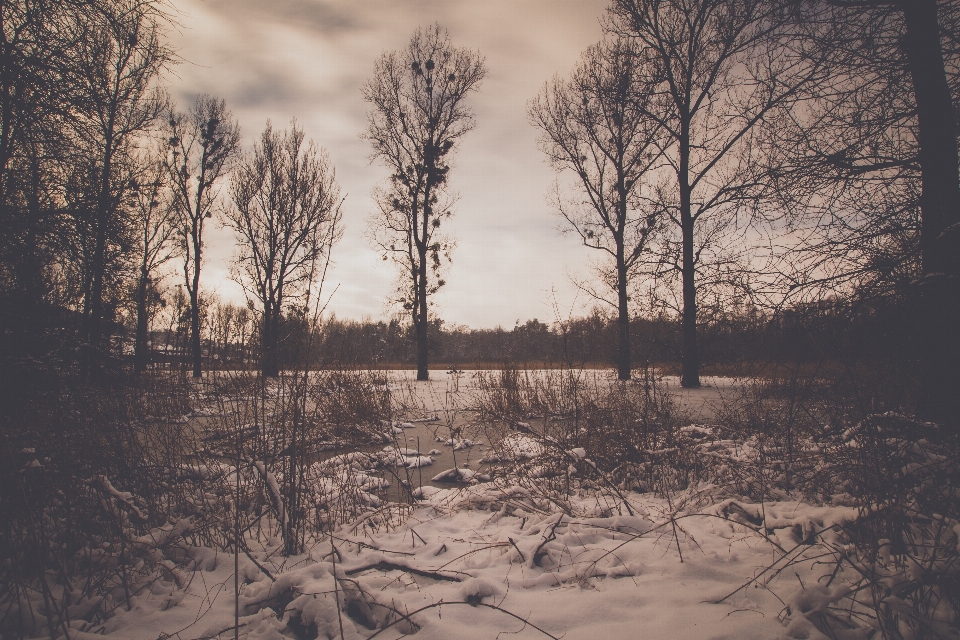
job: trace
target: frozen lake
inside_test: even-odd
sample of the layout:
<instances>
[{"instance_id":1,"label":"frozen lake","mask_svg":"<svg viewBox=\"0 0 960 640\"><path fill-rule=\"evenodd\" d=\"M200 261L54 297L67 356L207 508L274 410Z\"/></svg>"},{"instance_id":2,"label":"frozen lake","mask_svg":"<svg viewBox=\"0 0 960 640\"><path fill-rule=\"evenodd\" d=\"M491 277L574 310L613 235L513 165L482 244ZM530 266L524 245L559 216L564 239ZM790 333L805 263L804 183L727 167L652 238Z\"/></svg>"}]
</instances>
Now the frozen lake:
<instances>
[{"instance_id":1,"label":"frozen lake","mask_svg":"<svg viewBox=\"0 0 960 640\"><path fill-rule=\"evenodd\" d=\"M407 428L396 434L396 447L420 451L421 455L429 455L434 461L432 465L411 469L398 468L397 474L413 486L450 486L430 481L437 473L454 467L469 468L478 472L486 470L480 461L490 450L491 442L502 436L503 427L481 423L478 409L481 375L497 376L499 372L466 370L458 372L431 371L429 381L417 381L414 370L385 371L396 404L404 407L397 422L407 422ZM744 380L718 377L702 377L700 389L682 388L677 376L665 376L660 379L662 387L673 399L686 423L713 423L727 402L733 399ZM576 372L587 383L606 384L614 380L615 372L610 370L585 370ZM557 371L520 371L520 375L534 379ZM471 441L472 446L455 449L448 443L451 439Z\"/></svg>"},{"instance_id":2,"label":"frozen lake","mask_svg":"<svg viewBox=\"0 0 960 640\"><path fill-rule=\"evenodd\" d=\"M361 447L367 453L386 448L414 458L419 451L421 461L430 463L409 468L403 466L389 467L383 474L391 482L390 497L396 500L401 483L413 488L424 486L447 487L447 483L431 481L438 473L454 468L469 469L478 473L489 472L489 467L480 461L491 453L491 443L497 443L513 425L492 421L484 422L478 409L482 398L484 377L492 384L499 383L500 371L431 371L429 381L417 381L415 370L392 370L378 373L385 375L394 408L394 425L383 425L383 434L393 438L393 443ZM661 390L669 394L686 423L713 424L725 405L738 395L738 388L748 380L703 376L699 390L682 388L676 375L658 378ZM581 383L604 388L615 380L615 370L573 370ZM517 373L525 383L550 382L546 378L571 374L555 370L522 370ZM320 455L324 458L349 451L339 448ZM534 417L528 422L535 431L542 426L541 421ZM194 416L191 421L199 427L210 419Z\"/></svg>"}]
</instances>

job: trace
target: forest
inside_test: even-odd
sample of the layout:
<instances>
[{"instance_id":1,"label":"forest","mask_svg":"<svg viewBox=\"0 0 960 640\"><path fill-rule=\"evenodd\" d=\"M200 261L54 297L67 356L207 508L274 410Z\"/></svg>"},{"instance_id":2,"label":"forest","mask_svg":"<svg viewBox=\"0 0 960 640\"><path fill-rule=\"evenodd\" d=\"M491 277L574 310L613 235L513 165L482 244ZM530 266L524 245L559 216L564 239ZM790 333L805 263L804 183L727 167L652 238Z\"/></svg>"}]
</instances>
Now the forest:
<instances>
[{"instance_id":1,"label":"forest","mask_svg":"<svg viewBox=\"0 0 960 640\"><path fill-rule=\"evenodd\" d=\"M204 92L179 105L171 88L181 59L171 42L183 16L166 0L3 0L0 17L0 637L87 640L98 634L125 640L236 638L550 637L699 637L709 633L746 638L960 638L960 0L611 0L598 19L604 34L566 74L545 78L524 113L555 181L547 197L560 233L575 239L590 275L571 283L590 309L517 319L513 326L481 328L445 321L441 295L456 287L459 158L478 123L472 101L499 77L480 51L453 45L458 35L426 17L404 48L380 52L358 94L368 109L360 138L382 178L370 193L367 219L351 220L331 155L290 112L256 132L242 131L226 99ZM368 269L395 275L382 319L340 317L329 307L344 225L357 223L377 258ZM229 275L244 299L222 295L210 274L211 234L219 228L234 235Z\"/></svg>"}]
</instances>

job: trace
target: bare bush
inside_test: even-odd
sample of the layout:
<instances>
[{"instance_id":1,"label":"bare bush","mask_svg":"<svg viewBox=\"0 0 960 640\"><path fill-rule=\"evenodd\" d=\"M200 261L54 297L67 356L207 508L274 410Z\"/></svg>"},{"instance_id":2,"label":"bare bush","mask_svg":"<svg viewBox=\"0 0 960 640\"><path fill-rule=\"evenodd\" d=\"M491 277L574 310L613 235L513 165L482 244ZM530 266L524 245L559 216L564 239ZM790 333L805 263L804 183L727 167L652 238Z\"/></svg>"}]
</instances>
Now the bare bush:
<instances>
[{"instance_id":1,"label":"bare bush","mask_svg":"<svg viewBox=\"0 0 960 640\"><path fill-rule=\"evenodd\" d=\"M705 440L698 453L715 458L711 474L713 499L726 495L721 514L756 527L782 552L768 570L777 574L815 558L821 568L816 585L805 586L782 613L795 618L790 628L802 633L798 618L831 638L859 630L892 639L956 637L960 597L960 496L955 489L960 474L958 444L949 430L893 413L869 414L848 428L856 398L805 393L800 380L787 385L781 380L745 389L728 406L718 432L726 435ZM795 498L818 504L855 507L856 516L831 526L800 526L789 536L771 536L763 501Z\"/></svg>"},{"instance_id":2,"label":"bare bush","mask_svg":"<svg viewBox=\"0 0 960 640\"><path fill-rule=\"evenodd\" d=\"M172 461L179 457L184 440L180 428L189 405L184 387L169 379L144 376L133 386L109 377L94 384L59 372L34 372L29 383L43 385L37 391L26 385L19 390L33 401L6 407L2 419L4 450L3 483L11 489L0 496L0 509L5 515L0 533L3 560L0 565L0 632L6 637L67 634L69 629L92 630L120 606L130 607L130 598L160 581L183 587L185 578L176 567L191 562L183 541L193 526L189 519L183 520L163 493L171 483Z\"/></svg>"},{"instance_id":3,"label":"bare bush","mask_svg":"<svg viewBox=\"0 0 960 640\"><path fill-rule=\"evenodd\" d=\"M523 373L508 369L479 377L481 422L489 426L488 438L496 450L484 461L502 466L498 471L510 482L518 482L565 509L566 496L581 490L599 489L600 494L609 494L629 512L630 507L620 491L651 488L662 481L661 473L665 468L651 458L652 452L670 450L678 433L679 417L661 384L648 369L641 380L614 381L595 373L572 369Z\"/></svg>"}]
</instances>

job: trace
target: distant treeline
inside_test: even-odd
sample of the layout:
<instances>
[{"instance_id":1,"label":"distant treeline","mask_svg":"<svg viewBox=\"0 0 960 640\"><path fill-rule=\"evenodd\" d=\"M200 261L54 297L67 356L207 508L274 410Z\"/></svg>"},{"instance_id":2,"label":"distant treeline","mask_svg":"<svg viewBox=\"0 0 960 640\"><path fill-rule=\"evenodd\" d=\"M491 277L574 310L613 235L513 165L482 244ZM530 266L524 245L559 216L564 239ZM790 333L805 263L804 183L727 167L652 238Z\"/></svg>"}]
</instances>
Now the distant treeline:
<instances>
[{"instance_id":1,"label":"distant treeline","mask_svg":"<svg viewBox=\"0 0 960 640\"><path fill-rule=\"evenodd\" d=\"M787 363L908 361L913 338L910 334L909 314L902 303L853 303L830 300L766 314L752 307L704 322L700 336L705 365L725 367L740 363L777 362ZM434 322L430 343L431 361L439 367L482 368L493 366L615 366L618 340L616 319L597 310L588 315L549 324L534 318L511 328L477 329ZM416 341L412 325L399 322L342 320L331 316L309 333L303 320L287 318L283 340L284 359L291 365L307 356L318 367L408 367L416 364ZM631 323L633 360L638 368L647 363L668 369L680 363L681 341L679 318L634 318Z\"/></svg>"}]
</instances>

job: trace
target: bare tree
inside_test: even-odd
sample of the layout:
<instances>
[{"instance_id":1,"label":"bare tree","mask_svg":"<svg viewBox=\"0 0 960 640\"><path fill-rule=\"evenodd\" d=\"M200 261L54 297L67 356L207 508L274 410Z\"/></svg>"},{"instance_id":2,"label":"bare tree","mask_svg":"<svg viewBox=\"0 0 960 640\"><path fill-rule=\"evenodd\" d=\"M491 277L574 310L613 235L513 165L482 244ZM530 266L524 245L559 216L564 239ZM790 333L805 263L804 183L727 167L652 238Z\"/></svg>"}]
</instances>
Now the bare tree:
<instances>
[{"instance_id":1,"label":"bare tree","mask_svg":"<svg viewBox=\"0 0 960 640\"><path fill-rule=\"evenodd\" d=\"M63 204L55 190L47 188L55 172L56 160L69 145L70 133L64 119L66 97L75 93L66 81L66 68L79 58L64 53L76 47L75 36L82 12L58 2L36 2L29 0L16 0L0 3L0 161L0 269L5 309L16 310L15 314L0 314L6 327L21 325L20 336L31 320L36 320L37 309L32 307L41 303L50 289L47 275L50 265L63 256L56 246L63 227L61 218L54 213Z\"/></svg>"},{"instance_id":2,"label":"bare tree","mask_svg":"<svg viewBox=\"0 0 960 640\"><path fill-rule=\"evenodd\" d=\"M170 113L169 122L170 129L168 166L184 259L184 280L190 298L192 374L196 379L202 375L200 287L200 274L202 262L204 224L211 217L218 198L217 183L230 170L232 161L239 148L240 138L239 128L222 99L201 95L196 99L188 114Z\"/></svg>"},{"instance_id":3,"label":"bare tree","mask_svg":"<svg viewBox=\"0 0 960 640\"><path fill-rule=\"evenodd\" d=\"M290 131L276 132L269 122L251 153L244 155L232 180L233 207L225 211L225 221L237 234L240 241L240 253L237 259L241 284L261 304L261 371L264 376L279 376L278 346L280 326L285 304L308 295L318 273L318 259L328 258L332 245L340 236L341 202L334 169L325 151L319 150L312 141L304 144L304 132L293 120Z\"/></svg>"},{"instance_id":4,"label":"bare tree","mask_svg":"<svg viewBox=\"0 0 960 640\"><path fill-rule=\"evenodd\" d=\"M210 312L209 329L211 344L218 352L216 356L222 366L229 366L231 360L236 361L239 349L244 343L246 336L246 326L249 315L246 307L216 299Z\"/></svg>"},{"instance_id":5,"label":"bare tree","mask_svg":"<svg viewBox=\"0 0 960 640\"><path fill-rule=\"evenodd\" d=\"M18 181L16 159L38 129L46 133L51 129L50 116L59 112L52 89L53 81L58 79L57 68L62 61L58 55L68 43L57 37L55 26L62 26L55 16L63 10L52 3L37 3L21 0L2 3L0 10L2 46L0 50L0 201L6 205ZM69 24L73 15L61 19ZM61 34L70 29L60 29Z\"/></svg>"},{"instance_id":6,"label":"bare tree","mask_svg":"<svg viewBox=\"0 0 960 640\"><path fill-rule=\"evenodd\" d=\"M365 137L374 147L373 157L384 163L391 172L388 186L374 193L380 213L371 223L371 236L386 260L392 260L400 269L399 302L410 312L416 333L418 380L428 380L428 298L445 283L439 276L442 254L448 258L452 244L438 232L442 221L451 215L452 198L448 192L449 155L463 136L474 127L473 113L463 104L466 94L477 89L485 74L484 61L477 52L453 47L446 31L437 24L416 30L406 50L384 53L375 64L373 78L363 86L363 98L371 104ZM433 271L434 283L428 281L429 271Z\"/></svg>"},{"instance_id":7,"label":"bare tree","mask_svg":"<svg viewBox=\"0 0 960 640\"><path fill-rule=\"evenodd\" d=\"M792 131L800 131L783 149L786 182L793 182L791 202L802 201L807 212L802 261L817 268L814 279L802 273L793 276L792 287L852 282L861 290L865 285L916 299L921 413L928 419L956 423L960 401L955 389L960 378L960 339L955 328L960 311L960 211L957 108L960 104L960 35L960 2L930 0L822 0L803 16L806 37L829 56L831 74L814 88L810 100L792 114Z\"/></svg>"},{"instance_id":8,"label":"bare tree","mask_svg":"<svg viewBox=\"0 0 960 640\"><path fill-rule=\"evenodd\" d=\"M78 161L77 172L87 184L81 189L87 194L73 208L90 234L90 250L84 270L84 335L93 350L100 349L104 311L104 291L110 263L110 247L127 228L123 218L132 180L137 171L136 147L142 136L156 124L166 105L165 95L155 84L160 73L172 61L172 53L162 40L158 15L151 4L132 0L97 4L85 14L83 27L86 36L78 41L76 65L71 73L70 84L76 87L77 111L73 121L81 154L86 155L86 162Z\"/></svg>"},{"instance_id":9,"label":"bare tree","mask_svg":"<svg viewBox=\"0 0 960 640\"><path fill-rule=\"evenodd\" d=\"M744 227L749 206L757 203L766 185L753 158L753 132L768 113L797 99L798 91L820 73L820 63L806 55L790 56L778 45L789 16L779 2L768 0L614 0L607 29L637 41L637 46L653 53L664 74L664 90L670 101L668 110L647 113L668 132L665 155L673 175L673 186L663 192L665 212L679 235L677 251L669 248L664 254L682 277L682 386L699 388L699 353L697 343L697 278L705 258L723 242L725 231Z\"/></svg>"},{"instance_id":10,"label":"bare tree","mask_svg":"<svg viewBox=\"0 0 960 640\"><path fill-rule=\"evenodd\" d=\"M278 377L281 365L279 349L281 322L294 327L284 338L295 342L297 330L311 336L322 308L318 304L311 323L310 312L315 285L322 285L334 244L341 236L341 203L335 172L327 154L312 142L304 142L304 133L294 120L289 131L276 132L269 122L251 152L244 155L232 180L233 207L225 212L226 223L234 229L241 243L237 262L239 282L260 305L261 386L268 377ZM309 338L297 346L304 356L290 368L291 358L283 363L292 374L283 376L277 396L276 440L282 447L264 456L265 463L282 469L280 493L274 495L286 554L303 552L304 488L306 483L308 423L307 419L311 344Z\"/></svg>"},{"instance_id":11,"label":"bare tree","mask_svg":"<svg viewBox=\"0 0 960 640\"><path fill-rule=\"evenodd\" d=\"M135 337L134 372L139 375L146 369L150 355L148 343L149 326L154 306L152 302L159 299L157 288L157 270L173 257L175 248L172 242L177 228L168 186L168 175L162 159L155 157L146 163L145 170L133 187L135 199L133 207L133 223L137 236L138 271L135 283L136 328Z\"/></svg>"},{"instance_id":12,"label":"bare tree","mask_svg":"<svg viewBox=\"0 0 960 640\"><path fill-rule=\"evenodd\" d=\"M617 298L612 304L618 310L618 378L629 381L631 374L629 285L634 269L659 221L658 211L639 197L644 176L659 160L657 138L662 135L660 122L647 116L649 111L659 111L651 103L658 99L655 90L660 81L653 63L629 40L612 38L586 50L569 81L554 79L528 107L529 119L542 131L540 147L556 170L573 172L580 198L564 198L558 183L556 204L570 231L579 235L584 246L603 251L614 264L601 270L601 279L609 285Z\"/></svg>"}]
</instances>

